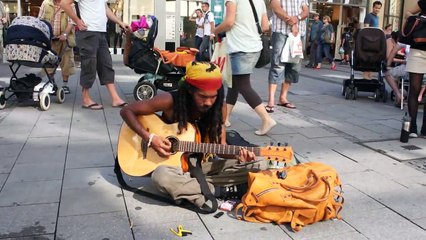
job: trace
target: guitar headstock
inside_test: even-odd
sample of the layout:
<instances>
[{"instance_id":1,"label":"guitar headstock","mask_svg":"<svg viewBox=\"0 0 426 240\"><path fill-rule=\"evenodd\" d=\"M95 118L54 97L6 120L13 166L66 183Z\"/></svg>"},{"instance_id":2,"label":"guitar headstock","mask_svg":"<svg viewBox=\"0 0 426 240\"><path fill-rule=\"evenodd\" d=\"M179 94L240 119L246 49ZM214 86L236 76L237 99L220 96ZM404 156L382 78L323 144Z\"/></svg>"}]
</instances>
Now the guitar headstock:
<instances>
[{"instance_id":1,"label":"guitar headstock","mask_svg":"<svg viewBox=\"0 0 426 240\"><path fill-rule=\"evenodd\" d=\"M260 147L260 156L265 158L265 160L276 161L281 162L285 162L290 163L293 159L294 153L292 147L288 146L279 146L281 145L276 146L272 146L272 143L271 146L264 147Z\"/></svg>"}]
</instances>

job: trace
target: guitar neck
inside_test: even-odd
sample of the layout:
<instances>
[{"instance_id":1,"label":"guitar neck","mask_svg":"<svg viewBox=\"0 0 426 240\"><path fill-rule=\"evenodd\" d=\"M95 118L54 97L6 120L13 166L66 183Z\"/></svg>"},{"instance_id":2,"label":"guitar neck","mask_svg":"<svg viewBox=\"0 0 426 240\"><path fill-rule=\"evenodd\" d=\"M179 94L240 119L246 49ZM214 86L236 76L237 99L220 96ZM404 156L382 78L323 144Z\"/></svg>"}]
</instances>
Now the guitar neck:
<instances>
[{"instance_id":1,"label":"guitar neck","mask_svg":"<svg viewBox=\"0 0 426 240\"><path fill-rule=\"evenodd\" d=\"M189 141L179 141L178 151L183 152L206 153L218 154L229 155L239 155L240 151L243 146L228 145L219 144L205 143L197 143ZM260 148L258 147L243 147L250 151L254 152L256 156L260 156Z\"/></svg>"}]
</instances>

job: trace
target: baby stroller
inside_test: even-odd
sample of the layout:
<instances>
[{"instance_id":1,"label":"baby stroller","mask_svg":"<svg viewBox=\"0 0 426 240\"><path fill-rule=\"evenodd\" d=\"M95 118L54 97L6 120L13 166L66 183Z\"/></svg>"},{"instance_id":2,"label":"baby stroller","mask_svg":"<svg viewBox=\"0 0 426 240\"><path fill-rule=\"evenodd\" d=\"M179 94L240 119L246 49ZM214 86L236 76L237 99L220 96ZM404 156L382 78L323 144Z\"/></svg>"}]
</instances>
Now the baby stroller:
<instances>
[{"instance_id":1,"label":"baby stroller","mask_svg":"<svg viewBox=\"0 0 426 240\"><path fill-rule=\"evenodd\" d=\"M154 47L154 43L158 32L158 20L153 16L149 16L148 21L150 23L138 29L131 28L135 32L127 34L125 49L123 60L125 65L131 68L138 74L143 74L134 88L133 95L136 100L145 100L150 99L156 95L158 89L165 91L172 91L177 90L179 81L185 74L185 67L187 63L193 61L198 50L190 48L178 48L176 52L164 51Z\"/></svg>"},{"instance_id":2,"label":"baby stroller","mask_svg":"<svg viewBox=\"0 0 426 240\"><path fill-rule=\"evenodd\" d=\"M64 90L56 85L53 76L47 73L47 68L53 68L55 72L61 60L51 49L51 43L53 35L51 25L47 22L31 16L22 16L14 19L9 28L5 44L5 48L7 60L11 63L9 67L12 73L10 80L9 86L0 90L0 109L5 108L7 100L14 95L20 100L32 99L37 102L38 101L41 110L48 110L50 106L50 95L56 95L58 103L62 103L66 100ZM48 77L48 81L42 83L42 79L34 74L27 74L26 77L18 78L16 74L22 65L35 68L42 68ZM6 98L6 92L13 93Z\"/></svg>"},{"instance_id":3,"label":"baby stroller","mask_svg":"<svg viewBox=\"0 0 426 240\"><path fill-rule=\"evenodd\" d=\"M386 70L386 40L384 32L380 29L376 28L365 28L360 30L356 39L355 48L352 52L351 64L351 72L350 79L343 80L342 91L342 95L347 99L351 99L355 100L357 98L358 92L374 92L374 98L376 102L381 101L386 102L388 93L385 87L384 78L384 74ZM354 74L354 70L373 72L378 72L378 79L355 79Z\"/></svg>"}]
</instances>

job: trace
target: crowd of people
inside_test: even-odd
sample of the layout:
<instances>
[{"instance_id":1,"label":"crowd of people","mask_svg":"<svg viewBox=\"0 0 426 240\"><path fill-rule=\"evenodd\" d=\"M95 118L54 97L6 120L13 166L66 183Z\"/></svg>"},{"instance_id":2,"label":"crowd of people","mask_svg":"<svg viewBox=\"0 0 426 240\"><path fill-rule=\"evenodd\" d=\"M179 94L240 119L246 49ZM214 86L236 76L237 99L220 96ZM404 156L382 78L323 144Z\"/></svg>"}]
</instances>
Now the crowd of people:
<instances>
[{"instance_id":1,"label":"crowd of people","mask_svg":"<svg viewBox=\"0 0 426 240\"><path fill-rule=\"evenodd\" d=\"M115 86L114 71L106 37L106 28L108 19L117 24L121 29L128 30L129 26L113 13L104 0L80 0L75 6L73 0L44 0L38 17L51 22L54 38L52 48L57 52L65 51L61 63L63 85L66 92L70 93L67 83L70 75L75 73L72 50L67 45L77 44L81 57L80 84L82 88L82 109L99 110L104 107L92 99L89 92L98 75L101 85L105 85L111 97L111 106L122 108L121 115L124 121L161 156L168 157L171 153L171 144L169 140L151 133L137 120L137 116L162 112L162 120L167 123L178 123L179 131L183 131L190 124L196 125L200 132L202 142L226 144L225 128L231 125L230 116L240 93L261 120L260 128L253 133L257 135L266 135L278 123L270 116L276 105L292 109L297 108L288 98L288 93L292 84L298 82L302 62L281 62L281 53L289 35L300 35L303 41L306 36L309 13L309 4L307 0L271 0L272 26L268 20L266 6L264 0L225 0L225 18L221 24L215 26L214 16L210 9L209 3L203 2L200 9L196 9L189 19L196 24L195 45L199 50L197 61L187 65L185 77L181 81L178 91L161 93L150 100L127 104L118 94ZM396 102L404 101L395 79L408 76L410 84L408 96L408 111L411 118L410 132L413 137L418 135L417 122L418 103L424 92L421 87L425 71L426 57L426 49L411 47L410 51L404 51L406 58L396 57L408 47L398 43L398 32L392 32L392 26L385 26L385 34L389 36L387 40L387 67L386 79L396 95ZM161 191L170 194L174 200L186 200L201 208L209 205L195 179L178 168L161 166L152 173L153 184ZM237 177L250 171L256 171L265 167L255 160L254 154L243 148L237 156L230 156L236 161L216 164L206 160L206 174L212 177L208 186L216 197L227 191L225 187L232 183L244 184L244 180L235 180L230 172ZM324 15L321 22L319 13L314 13L314 20L311 25L309 37L310 55L307 67L318 69L322 68L323 56L327 59L332 70L336 70L336 63L329 48L336 43L335 33L330 16ZM264 32L271 31L272 56L268 77L268 103L264 105L259 95L251 85L251 75L262 50L262 44L258 29ZM212 40L221 33L226 33L228 47L227 51L232 71L232 87L227 88L226 95L218 66L208 62L212 56L211 49ZM343 31L340 46L343 50L343 62L349 62L355 36L353 26L347 26ZM367 15L364 21L365 27L378 27L379 23L378 13L383 5L379 0L373 3L373 11ZM426 0L419 0L418 5L407 11L406 17L422 12L426 14ZM426 104L425 106L421 134L426 136ZM214 182L215 178L219 179L225 171L229 181L225 182ZM281 87L278 101L275 100L275 94L279 83ZM371 79L371 73L364 73L364 78ZM258 24L254 21L256 13L259 20ZM0 27L5 18L0 16Z\"/></svg>"}]
</instances>

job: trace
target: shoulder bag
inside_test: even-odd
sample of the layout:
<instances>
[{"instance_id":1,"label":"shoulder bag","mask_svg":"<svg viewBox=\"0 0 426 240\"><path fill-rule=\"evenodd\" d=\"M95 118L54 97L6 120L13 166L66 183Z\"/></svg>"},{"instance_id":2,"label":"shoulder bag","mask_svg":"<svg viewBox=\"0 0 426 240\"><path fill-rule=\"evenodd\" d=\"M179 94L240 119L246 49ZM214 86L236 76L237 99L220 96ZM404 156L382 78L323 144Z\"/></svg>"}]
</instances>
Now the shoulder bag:
<instances>
[{"instance_id":1,"label":"shoulder bag","mask_svg":"<svg viewBox=\"0 0 426 240\"><path fill-rule=\"evenodd\" d=\"M270 41L270 37L267 35L262 33L261 27L259 21L257 13L252 0L249 0L252 10L256 24L258 31L259 34L261 34L261 39L263 48L262 48L260 56L255 66L257 68L261 68L270 63L271 58Z\"/></svg>"},{"instance_id":2,"label":"shoulder bag","mask_svg":"<svg viewBox=\"0 0 426 240\"><path fill-rule=\"evenodd\" d=\"M334 42L334 33L331 29L330 31L330 27L327 26L324 33L324 42L328 44L333 44Z\"/></svg>"},{"instance_id":3,"label":"shoulder bag","mask_svg":"<svg viewBox=\"0 0 426 240\"><path fill-rule=\"evenodd\" d=\"M279 169L274 169L249 173L248 182L249 189L235 209L234 212L238 219L251 222L266 223L272 222L278 224L290 223L291 228L296 232L301 230L305 226L320 221L332 219L341 219L340 211L342 210L344 200L342 194L341 183L338 174L335 169L325 164L317 162L312 162Z\"/></svg>"},{"instance_id":4,"label":"shoulder bag","mask_svg":"<svg viewBox=\"0 0 426 240\"><path fill-rule=\"evenodd\" d=\"M407 18L403 25L399 35L399 42L407 44L416 49L426 50L426 16L421 14L417 15L414 15Z\"/></svg>"}]
</instances>

